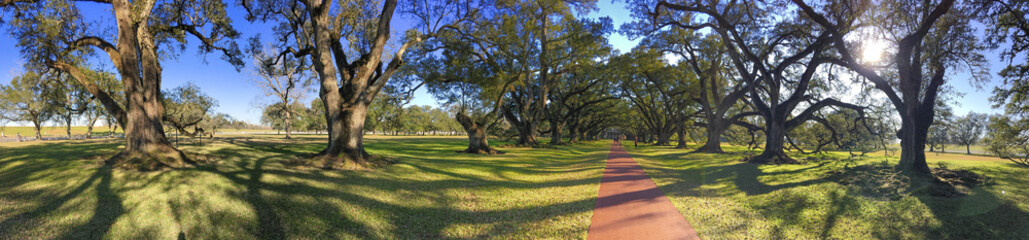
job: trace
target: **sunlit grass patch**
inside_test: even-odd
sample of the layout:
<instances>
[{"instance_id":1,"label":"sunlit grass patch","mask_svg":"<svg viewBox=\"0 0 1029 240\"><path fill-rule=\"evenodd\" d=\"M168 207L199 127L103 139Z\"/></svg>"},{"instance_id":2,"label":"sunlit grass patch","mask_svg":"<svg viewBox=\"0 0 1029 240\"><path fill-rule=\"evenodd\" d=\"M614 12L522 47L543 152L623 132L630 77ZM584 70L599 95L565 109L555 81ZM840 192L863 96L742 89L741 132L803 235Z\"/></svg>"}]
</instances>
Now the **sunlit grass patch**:
<instances>
[{"instance_id":1,"label":"sunlit grass patch","mask_svg":"<svg viewBox=\"0 0 1029 240\"><path fill-rule=\"evenodd\" d=\"M190 141L182 141L179 147L189 152L218 156L217 161L192 168L151 172L112 170L87 157L115 153L122 142L114 140L0 143L0 238L54 238L175 239L181 236L191 239L250 239L254 238L359 239L490 238L511 239L557 238L585 238L610 142L593 142L542 149L504 149L508 154L490 156L454 153L467 145L464 138L444 136L407 137L373 136L365 140L370 154L397 159L398 163L377 169L358 171L330 171L287 168L281 163L299 154L314 153L324 147L324 135L298 135L292 140L281 139L283 135L220 135L217 141L200 145Z\"/></svg>"},{"instance_id":2,"label":"sunlit grass patch","mask_svg":"<svg viewBox=\"0 0 1029 240\"><path fill-rule=\"evenodd\" d=\"M825 179L826 173L846 167L882 164L895 165L896 157L883 157L882 153L871 153L864 157L850 158L848 153L831 153L811 158L807 163L794 165L759 165L741 162L741 158L755 153L744 148L732 146L722 146L728 154L704 154L647 145L634 148L629 145L628 150L705 239L995 239L1019 239L1029 235L1029 194L1023 186L1029 186L1029 170L1012 166L999 159L971 159L928 154L930 165L935 168L941 162L951 169L969 169L994 179L995 184L978 186L967 196L956 198L940 198L917 194L904 196L894 199L866 196L850 188ZM810 155L795 154L796 158L807 159Z\"/></svg>"}]
</instances>

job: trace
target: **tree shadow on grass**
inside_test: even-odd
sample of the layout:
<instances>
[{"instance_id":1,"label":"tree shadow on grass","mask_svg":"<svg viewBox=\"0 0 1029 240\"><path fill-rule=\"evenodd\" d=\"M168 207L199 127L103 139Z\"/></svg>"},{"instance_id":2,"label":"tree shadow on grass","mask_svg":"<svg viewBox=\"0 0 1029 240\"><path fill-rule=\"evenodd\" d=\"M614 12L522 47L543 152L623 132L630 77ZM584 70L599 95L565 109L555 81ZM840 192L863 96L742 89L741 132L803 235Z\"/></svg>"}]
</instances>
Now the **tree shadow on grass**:
<instances>
[{"instance_id":1,"label":"tree shadow on grass","mask_svg":"<svg viewBox=\"0 0 1029 240\"><path fill-rule=\"evenodd\" d=\"M61 238L78 239L142 236L156 236L176 228L178 238L241 238L253 237L267 239L300 238L420 238L477 237L518 236L552 220L579 217L593 209L594 198L586 196L551 202L529 202L525 205L467 207L479 194L501 191L598 185L607 149L592 151L566 151L555 161L512 161L519 158L547 157L536 153L505 157L458 155L449 150L464 142L415 139L384 139L378 141L391 143L387 153L400 155L405 165L369 171L349 171L295 170L281 167L281 161L298 154L317 150L321 144L269 143L241 140L224 141L233 145L209 154L225 157L221 163L148 174L128 174L112 179L112 169L100 167L93 173L81 171L92 162L79 160L85 155L113 153L118 143L52 143L45 146L11 147L0 148L5 154L0 157L0 199L22 203L37 202L43 203L26 210L9 210L0 223L0 238L40 234L45 231ZM126 208L118 193L155 191L172 193L172 198L156 206L167 206L172 216L162 220L160 214L152 216L154 221L173 220L176 224L145 226L132 232L112 232L112 226L126 212L155 211L138 207L156 205L145 198ZM521 180L505 178L507 173L535 176L583 173L596 170L595 176ZM72 226L56 225L57 214L80 214L93 209L90 219ZM582 226L563 226L556 231L562 238L584 236L588 223ZM89 197L98 201L81 207L72 206ZM23 184L54 184L27 191ZM237 202L244 204L244 212L225 207ZM132 218L123 218L119 226L136 224ZM480 196L492 198L477 204L495 204L496 196ZM229 199L213 200L205 195L225 196ZM216 181L207 185L192 178ZM60 183L77 183L66 187ZM422 201L415 205L406 201Z\"/></svg>"},{"instance_id":2,"label":"tree shadow on grass","mask_svg":"<svg viewBox=\"0 0 1029 240\"><path fill-rule=\"evenodd\" d=\"M940 224L938 227L933 227L928 230L929 237L939 239L1024 239L1029 238L1029 212L1018 206L1015 201L1024 200L1029 196L1023 195L1001 197L996 190L988 191L985 186L976 186L969 195L955 198L945 198L929 196L925 194L917 195L918 200L928 207ZM1025 186L1029 186L1029 171L1019 168L976 168L975 172L986 173L990 176L997 178L997 184L1008 184L1018 192L1005 192L1004 195L1011 194L1025 194Z\"/></svg>"},{"instance_id":3,"label":"tree shadow on grass","mask_svg":"<svg viewBox=\"0 0 1029 240\"><path fill-rule=\"evenodd\" d=\"M248 203L257 216L255 236L266 239L309 236L288 225L297 223L296 219L316 219L325 226L319 227L317 237L334 238L345 236L363 238L447 238L448 228L457 224L487 225L485 232L476 237L500 236L530 230L522 228L524 224L566 215L592 211L595 199L586 197L579 200L554 203L545 205L485 210L473 210L460 207L465 199L454 195L454 191L497 189L530 189L548 187L567 187L593 184L598 186L600 179L599 168L588 165L600 165L603 155L597 154L592 159L578 162L584 165L573 171L598 170L597 176L589 178L538 182L497 180L478 175L453 171L447 168L470 168L474 166L485 172L517 171L524 174L547 173L550 169L575 168L574 164L557 161L552 164L530 164L547 170L537 170L506 166L514 163L483 159L441 161L437 158L413 158L409 156L424 156L439 151L453 153L444 146L437 148L408 148L404 146L394 153L404 155L405 166L415 169L420 173L445 176L439 179L425 179L420 176L390 177L393 173L381 173L381 169L370 172L281 169L279 161L301 152L272 144L252 144L244 142L238 145L262 152L274 152L282 155L257 158L253 165L246 162L255 156L239 149L226 149L212 153L226 158L239 160L236 165L203 166L193 170L215 174L245 187L245 193L233 195ZM373 192L411 194L415 201L430 201L426 206L380 199L365 192L353 191L348 189L377 189ZM388 225L370 226L368 216L361 216L362 211L379 212ZM411 142L389 138L392 146L407 144L419 146L420 140ZM346 211L340 209L339 202L356 206L364 210ZM274 176L271 181L262 180L262 176ZM296 201L293 197L299 197L311 201ZM204 237L191 235L187 230L187 237ZM582 227L584 232L588 224ZM387 174L381 177L376 174Z\"/></svg>"},{"instance_id":4,"label":"tree shadow on grass","mask_svg":"<svg viewBox=\"0 0 1029 240\"><path fill-rule=\"evenodd\" d=\"M110 167L105 166L97 169L87 180L80 184L69 192L45 201L41 206L23 213L9 217L0 223L0 236L11 236L18 232L23 231L28 227L33 227L40 224L41 217L51 214L58 214L54 212L70 201L79 197L93 186L96 196L96 205L91 216L87 222L64 231L58 239L99 239L104 237L111 228L117 218L125 212L121 200L111 188L112 171Z\"/></svg>"},{"instance_id":5,"label":"tree shadow on grass","mask_svg":"<svg viewBox=\"0 0 1029 240\"><path fill-rule=\"evenodd\" d=\"M654 156L643 156L657 160L650 163L657 166L650 170L655 178L671 178L674 182L661 187L669 196L702 197L725 196L741 192L748 197L745 204L749 206L764 218L774 219L770 235L774 238L789 226L804 231L811 228L811 220L804 215L817 216L817 222L811 237L826 238L839 238L843 227L852 227L855 221L866 222L868 228L866 233L880 239L926 238L931 239L1025 239L1029 234L1029 214L1015 202L1029 198L1029 191L1022 187L1007 187L1007 197L1000 196L1000 190L987 190L988 186L979 186L968 196L953 198L934 197L919 192L912 198L905 198L898 200L870 199L844 186L817 187L810 190L793 190L777 192L779 190L819 184L827 182L818 177L822 172L842 167L839 161L823 161L816 164L810 163L798 169L775 171L762 170L761 165L704 159L710 157L720 158L727 156L666 152L659 152ZM1015 186L1029 186L1029 171L1006 167L1000 168L984 168L973 170L995 178L997 182ZM702 185L728 183L733 190L716 192ZM808 180L788 181L792 176L800 176ZM771 179L787 183L769 184L764 181ZM754 199L748 196L761 196Z\"/></svg>"}]
</instances>

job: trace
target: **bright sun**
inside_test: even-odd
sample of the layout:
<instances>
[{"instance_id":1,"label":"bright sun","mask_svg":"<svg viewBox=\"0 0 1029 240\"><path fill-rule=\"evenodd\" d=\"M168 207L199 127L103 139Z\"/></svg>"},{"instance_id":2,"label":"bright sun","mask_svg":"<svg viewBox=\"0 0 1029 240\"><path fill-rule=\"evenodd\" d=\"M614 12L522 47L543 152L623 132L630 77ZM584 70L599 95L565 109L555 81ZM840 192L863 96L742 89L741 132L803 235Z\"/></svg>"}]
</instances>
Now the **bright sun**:
<instances>
[{"instance_id":1,"label":"bright sun","mask_svg":"<svg viewBox=\"0 0 1029 240\"><path fill-rule=\"evenodd\" d=\"M884 41L870 39L863 42L861 59L866 63L877 63L882 60L885 51L888 46Z\"/></svg>"}]
</instances>

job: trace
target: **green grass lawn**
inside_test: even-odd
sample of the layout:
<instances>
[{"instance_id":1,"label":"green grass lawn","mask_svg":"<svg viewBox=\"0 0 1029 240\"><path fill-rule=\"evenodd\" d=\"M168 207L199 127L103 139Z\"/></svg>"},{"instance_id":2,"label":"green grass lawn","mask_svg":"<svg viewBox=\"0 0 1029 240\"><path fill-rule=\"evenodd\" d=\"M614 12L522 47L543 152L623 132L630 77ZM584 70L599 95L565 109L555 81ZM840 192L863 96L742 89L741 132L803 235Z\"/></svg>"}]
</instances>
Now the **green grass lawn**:
<instances>
[{"instance_id":1,"label":"green grass lawn","mask_svg":"<svg viewBox=\"0 0 1029 240\"><path fill-rule=\"evenodd\" d=\"M641 146L635 149L630 142L626 147L704 239L1024 239L1029 238L1029 183L1029 169L1019 168L1001 159L960 154L927 154L931 166L936 167L940 161L953 169L970 169L994 179L995 184L977 187L967 196L951 199L919 195L906 196L898 199L887 199L859 194L853 189L823 179L827 172L843 168L849 161L852 167L858 164L882 164L885 158L881 153L854 160L827 160L796 165L759 165L740 162L743 157L757 152L748 152L745 148L726 146L727 154L704 154L672 149L668 147ZM889 158L887 164L896 164L896 158ZM836 153L839 157L846 159L846 153Z\"/></svg>"},{"instance_id":2,"label":"green grass lawn","mask_svg":"<svg viewBox=\"0 0 1029 240\"><path fill-rule=\"evenodd\" d=\"M184 150L220 156L220 161L191 169L145 172L114 170L99 165L93 156L115 153L121 143L110 140L0 143L0 239L62 238L67 239L172 239L184 237L188 239L416 239L437 238L560 239L585 238L610 142L606 141L539 149L505 148L506 155L486 156L454 153L467 145L462 137L371 137L365 141L371 154L393 157L399 163L368 171L344 171L300 170L284 167L281 163L295 155L316 152L324 146L324 136L301 135L295 140L280 140L281 136L224 136L216 143L204 146L183 145Z\"/></svg>"}]
</instances>

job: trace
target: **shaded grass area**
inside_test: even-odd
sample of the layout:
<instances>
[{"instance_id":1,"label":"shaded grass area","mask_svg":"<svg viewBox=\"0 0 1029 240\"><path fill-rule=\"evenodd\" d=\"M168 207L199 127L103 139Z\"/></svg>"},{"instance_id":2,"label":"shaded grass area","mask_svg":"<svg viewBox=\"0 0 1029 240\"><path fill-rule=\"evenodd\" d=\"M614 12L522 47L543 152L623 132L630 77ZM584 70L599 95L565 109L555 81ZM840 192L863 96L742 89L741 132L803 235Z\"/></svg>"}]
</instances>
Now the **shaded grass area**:
<instances>
[{"instance_id":1,"label":"shaded grass area","mask_svg":"<svg viewBox=\"0 0 1029 240\"><path fill-rule=\"evenodd\" d=\"M286 141L277 136L229 136L204 146L182 145L183 150L219 156L220 161L195 168L142 173L109 169L98 164L95 156L116 153L121 143L109 140L5 143L0 148L0 239L36 239L40 238L83 239L109 238L120 239L389 239L464 238L530 239L537 238L585 238L610 142L594 142L544 149L507 148L505 155L487 156L454 153L468 143L460 138L407 137L373 138L365 139L370 154L395 158L399 163L378 169L363 171L298 170L284 167L282 163L298 154L316 152L324 147L323 136L303 136Z\"/></svg>"},{"instance_id":2,"label":"shaded grass area","mask_svg":"<svg viewBox=\"0 0 1029 240\"><path fill-rule=\"evenodd\" d=\"M894 165L898 159L871 154L867 157L848 159L847 153L832 153L825 155L795 155L799 159L812 159L808 163L796 165L759 165L740 162L745 156L759 154L739 147L723 146L728 154L689 153L667 147L643 146L634 149L630 143L626 148L643 167L704 239L1025 239L1029 236L1029 169L1019 168L1001 159L970 159L942 154L928 154L930 165L936 167L940 162L952 169L969 169L993 179L993 184L977 187L967 196L955 198L939 198L921 194L907 195L894 199L868 197L849 187L825 180L824 176L830 171L862 165L883 164Z\"/></svg>"}]
</instances>

